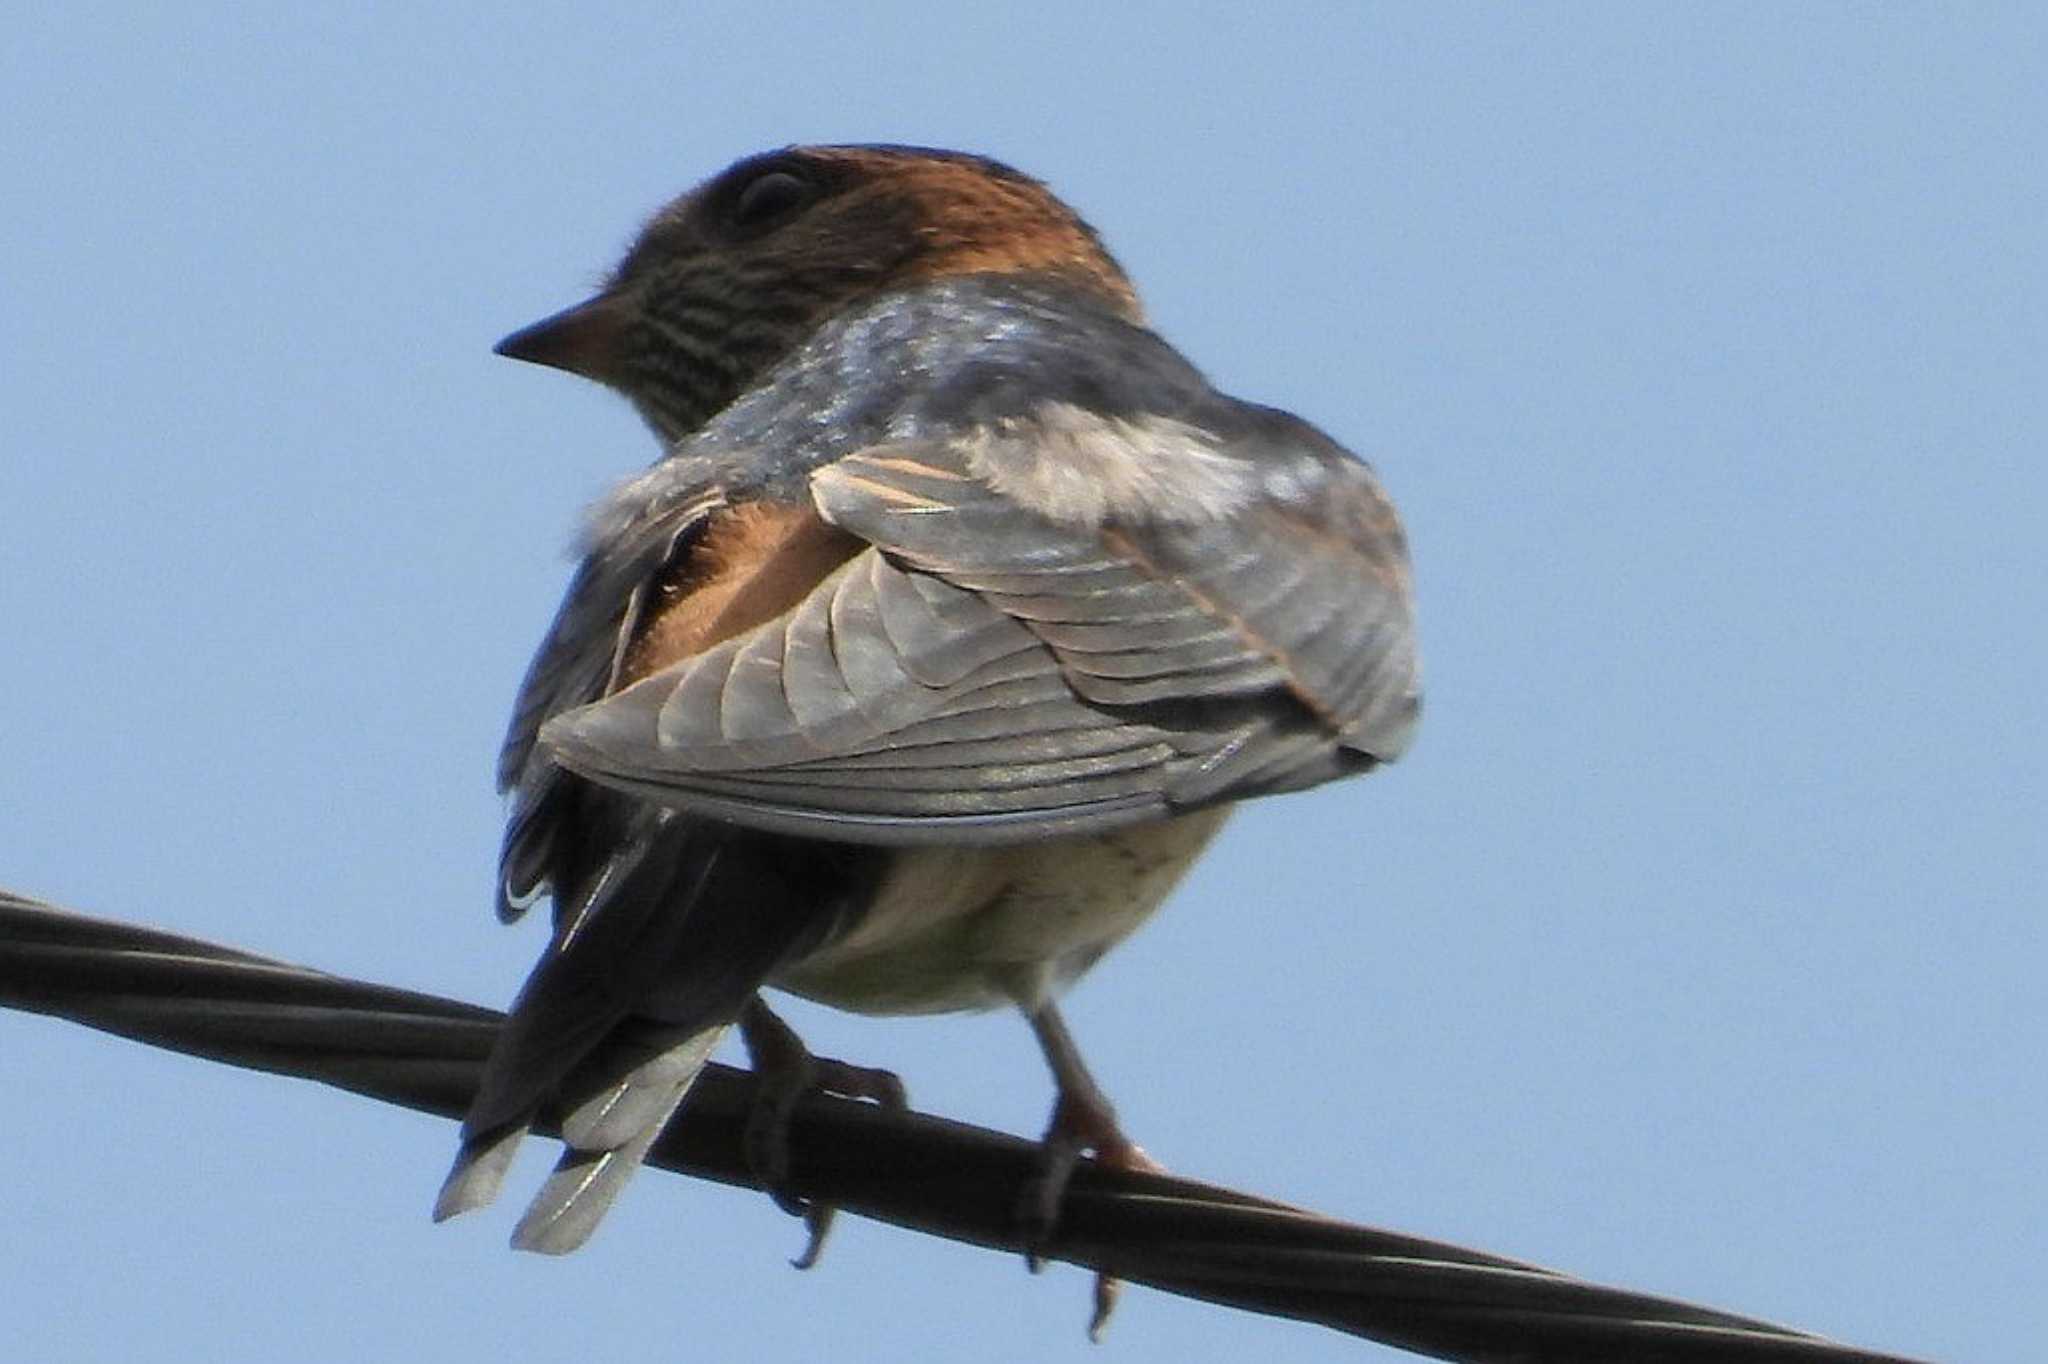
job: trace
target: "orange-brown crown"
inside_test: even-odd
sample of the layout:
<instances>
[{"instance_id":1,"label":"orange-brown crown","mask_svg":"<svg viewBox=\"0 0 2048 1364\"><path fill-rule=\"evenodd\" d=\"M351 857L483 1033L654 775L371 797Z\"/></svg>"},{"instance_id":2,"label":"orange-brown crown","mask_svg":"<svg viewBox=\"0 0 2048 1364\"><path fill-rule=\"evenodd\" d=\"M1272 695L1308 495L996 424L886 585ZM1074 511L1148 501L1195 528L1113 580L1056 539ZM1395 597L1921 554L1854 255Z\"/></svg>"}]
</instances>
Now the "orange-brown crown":
<instances>
[{"instance_id":1,"label":"orange-brown crown","mask_svg":"<svg viewBox=\"0 0 2048 1364\"><path fill-rule=\"evenodd\" d=\"M932 279L987 272L1036 274L1089 294L1135 321L1140 306L1128 279L1090 227L1040 183L998 163L967 154L897 146L793 147L745 159L664 208L649 222L597 298L505 339L500 352L578 372L622 390L666 439L691 431L829 317L875 293Z\"/></svg>"}]
</instances>

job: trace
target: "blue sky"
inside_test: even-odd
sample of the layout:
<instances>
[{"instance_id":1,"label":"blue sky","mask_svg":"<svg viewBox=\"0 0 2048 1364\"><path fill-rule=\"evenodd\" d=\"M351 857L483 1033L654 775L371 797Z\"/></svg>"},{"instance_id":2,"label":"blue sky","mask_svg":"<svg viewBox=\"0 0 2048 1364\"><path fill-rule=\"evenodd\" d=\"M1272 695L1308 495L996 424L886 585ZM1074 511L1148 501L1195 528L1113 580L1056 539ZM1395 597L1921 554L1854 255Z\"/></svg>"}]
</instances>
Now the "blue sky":
<instances>
[{"instance_id":1,"label":"blue sky","mask_svg":"<svg viewBox=\"0 0 2048 1364\"><path fill-rule=\"evenodd\" d=\"M519 672L553 608L578 507L654 454L622 401L488 352L501 334L583 296L648 211L740 154L792 141L900 140L978 149L1045 177L1103 231L1147 296L1155 323L1230 392L1299 410L1376 464L1409 520L1430 699L1416 749L1386 774L1245 810L1165 912L1077 989L1069 1018L1136 1137L1177 1170L1327 1210L1932 1358L2016 1361L2048 1335L2044 938L2043 520L2048 338L2039 11L1991 6L1133 7L1044 3L941 16L907 3L798 18L750 5L312 10L41 5L9 21L0 221L0 612L11 637L0 736L0 885L347 973L502 1005L542 942L491 920L492 756ZM801 1235L763 1199L659 1175L642 1179L586 1251L558 1262L505 1249L517 1203L440 1228L426 1220L453 1128L341 1094L153 1052L48 1020L0 1016L9 1298L0 1352L17 1359L757 1358L1085 1359L1086 1278L851 1221L814 1274L788 1270ZM1009 1016L887 1022L791 1011L819 1049L897 1067L924 1108L1035 1132L1051 1093L1025 1027ZM1121 1359L1395 1357L1340 1336L1133 1290L1105 1348ZM513 1176L522 1193L549 1163L538 1142Z\"/></svg>"}]
</instances>

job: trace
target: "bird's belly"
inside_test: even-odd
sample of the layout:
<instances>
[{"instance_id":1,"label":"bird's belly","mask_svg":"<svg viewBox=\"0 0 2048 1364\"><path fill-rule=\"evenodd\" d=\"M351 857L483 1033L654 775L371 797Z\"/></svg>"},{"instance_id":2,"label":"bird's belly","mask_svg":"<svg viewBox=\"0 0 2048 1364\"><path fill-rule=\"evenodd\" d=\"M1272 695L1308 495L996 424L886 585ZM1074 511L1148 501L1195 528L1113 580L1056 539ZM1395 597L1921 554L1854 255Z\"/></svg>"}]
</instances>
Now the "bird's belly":
<instances>
[{"instance_id":1,"label":"bird's belly","mask_svg":"<svg viewBox=\"0 0 2048 1364\"><path fill-rule=\"evenodd\" d=\"M1028 1009L1054 995L1142 923L1169 893L1228 813L1221 807L1112 833L1000 848L920 848L899 853L866 912L842 935L780 972L771 983L798 995L853 1012L891 1014L983 1009L1013 1002Z\"/></svg>"}]
</instances>

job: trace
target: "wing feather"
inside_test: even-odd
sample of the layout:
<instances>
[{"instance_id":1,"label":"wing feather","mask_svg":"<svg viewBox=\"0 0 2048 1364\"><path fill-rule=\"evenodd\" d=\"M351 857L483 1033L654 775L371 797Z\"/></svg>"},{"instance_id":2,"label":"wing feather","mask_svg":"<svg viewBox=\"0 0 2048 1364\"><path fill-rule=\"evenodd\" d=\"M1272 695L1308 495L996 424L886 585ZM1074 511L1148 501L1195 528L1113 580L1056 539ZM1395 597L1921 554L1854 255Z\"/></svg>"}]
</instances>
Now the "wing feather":
<instances>
[{"instance_id":1,"label":"wing feather","mask_svg":"<svg viewBox=\"0 0 2048 1364\"><path fill-rule=\"evenodd\" d=\"M968 438L869 448L813 472L810 493L823 519L869 543L785 614L547 723L541 739L565 767L665 804L759 827L859 842L1000 842L1132 822L1217 801L1306 786L1398 756L1413 725L1418 693L1405 545L1390 505L1369 470L1301 422L1263 409L1242 408L1241 430L1228 440L1186 426L1176 438L1209 481L1207 500L1182 512L1152 489L1173 486L1170 469L1146 481L1150 503L1125 515L1059 515L997 485L980 445ZM1262 492L1222 506L1212 488L1236 486L1217 471L1231 458L1247 465L1238 482ZM1145 455L1165 460L1173 442L1151 441Z\"/></svg>"}]
</instances>

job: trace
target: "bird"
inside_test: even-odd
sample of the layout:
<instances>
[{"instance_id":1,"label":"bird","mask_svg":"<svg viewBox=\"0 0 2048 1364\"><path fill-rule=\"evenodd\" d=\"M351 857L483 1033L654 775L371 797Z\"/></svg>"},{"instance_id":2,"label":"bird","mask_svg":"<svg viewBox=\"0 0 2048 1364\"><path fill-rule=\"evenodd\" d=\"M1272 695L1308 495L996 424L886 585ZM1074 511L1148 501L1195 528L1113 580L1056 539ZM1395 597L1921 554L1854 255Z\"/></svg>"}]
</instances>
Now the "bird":
<instances>
[{"instance_id":1,"label":"bird","mask_svg":"<svg viewBox=\"0 0 2048 1364\"><path fill-rule=\"evenodd\" d=\"M1153 913L1238 802L1371 771L1405 751L1421 711L1410 561L1399 515L1372 469L1302 417L1223 394L1147 324L1134 285L1093 228L1037 179L975 153L879 144L786 147L742 159L657 212L594 297L504 338L499 354L571 372L622 393L658 439L660 456L590 508L571 585L521 685L497 771L510 805L496 891L502 920L548 898L554 929L489 1054L435 1218L489 1204L538 1112L559 1112L564 1153L512 1236L517 1248L559 1254L584 1244L729 1030L738 1027L758 1067L779 1072L748 1146L773 1192L788 1173L780 1122L810 1085L900 1104L889 1074L811 1057L761 998L768 987L860 1014L923 1014L1015 1007L1034 1030L1056 1083L1041 1171L1019 1214L1041 1236L1078 1159L1152 1169L1087 1068L1057 1006L1062 992Z\"/></svg>"}]
</instances>

